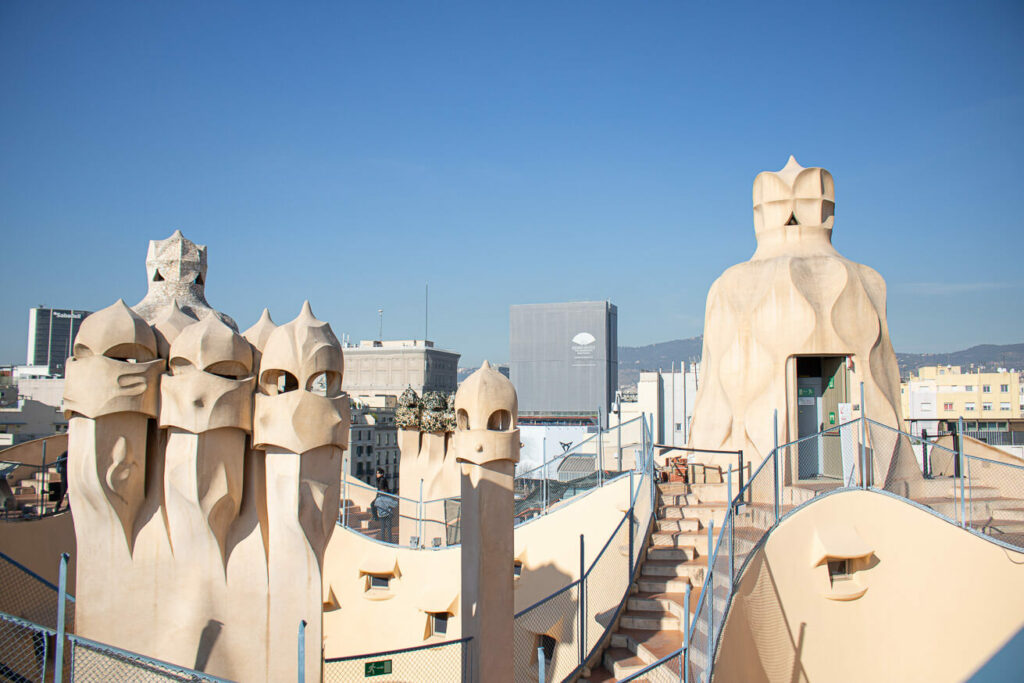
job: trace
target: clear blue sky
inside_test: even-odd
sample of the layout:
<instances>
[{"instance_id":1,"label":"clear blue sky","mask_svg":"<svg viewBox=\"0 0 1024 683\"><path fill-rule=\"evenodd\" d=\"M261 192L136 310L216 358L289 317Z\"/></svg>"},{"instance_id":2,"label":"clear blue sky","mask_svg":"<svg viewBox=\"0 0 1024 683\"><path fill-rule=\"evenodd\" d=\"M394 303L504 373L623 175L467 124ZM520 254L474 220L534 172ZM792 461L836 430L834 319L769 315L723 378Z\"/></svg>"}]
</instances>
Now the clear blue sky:
<instances>
[{"instance_id":1,"label":"clear blue sky","mask_svg":"<svg viewBox=\"0 0 1024 683\"><path fill-rule=\"evenodd\" d=\"M1021 207L1024 143L1024 4L1017 2L738 4L719 2L392 2L268 3L222 2L0 3L0 226L3 248L0 362L24 362L28 308L35 305L97 309L121 297L132 305L144 296L146 242L176 230L209 247L208 300L247 328L266 304L277 322L291 320L307 297L338 334L372 339L382 306L386 338L422 337L424 282L431 283L430 337L464 354L463 363L507 359L509 304L608 298L619 306L619 341L634 346L700 334L707 288L726 266L748 259L754 248L750 186L757 171L781 168L789 156L832 170L838 190L834 243L844 255L879 269L889 284L889 324L897 351L939 351L1024 340Z\"/></svg>"}]
</instances>

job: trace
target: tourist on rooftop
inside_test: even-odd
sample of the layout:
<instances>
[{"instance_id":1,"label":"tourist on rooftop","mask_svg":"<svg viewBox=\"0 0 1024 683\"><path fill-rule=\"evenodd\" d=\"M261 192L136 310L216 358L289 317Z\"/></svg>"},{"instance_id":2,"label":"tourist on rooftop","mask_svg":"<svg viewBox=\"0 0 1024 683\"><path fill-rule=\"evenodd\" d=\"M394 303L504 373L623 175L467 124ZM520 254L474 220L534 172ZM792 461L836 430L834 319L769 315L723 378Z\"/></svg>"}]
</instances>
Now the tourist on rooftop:
<instances>
[{"instance_id":1,"label":"tourist on rooftop","mask_svg":"<svg viewBox=\"0 0 1024 683\"><path fill-rule=\"evenodd\" d=\"M378 492L371 506L374 519L380 520L380 540L391 543L393 511L397 506L397 501L394 496L390 495L390 489L387 478L383 469L378 467L375 472L376 487Z\"/></svg>"}]
</instances>

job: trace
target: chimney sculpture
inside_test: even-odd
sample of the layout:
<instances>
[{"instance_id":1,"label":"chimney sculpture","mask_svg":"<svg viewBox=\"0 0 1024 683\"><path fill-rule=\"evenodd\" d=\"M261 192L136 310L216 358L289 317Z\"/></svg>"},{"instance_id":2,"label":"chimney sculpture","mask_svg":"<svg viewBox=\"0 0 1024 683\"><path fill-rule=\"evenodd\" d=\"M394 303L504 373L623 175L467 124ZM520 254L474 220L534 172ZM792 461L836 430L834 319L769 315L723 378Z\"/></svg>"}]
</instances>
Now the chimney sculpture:
<instances>
[{"instance_id":1,"label":"chimney sculpture","mask_svg":"<svg viewBox=\"0 0 1024 683\"><path fill-rule=\"evenodd\" d=\"M401 461L399 471L399 507L398 544L407 546L412 538L419 538L418 545L432 548L435 544L449 545L458 543L458 505L461 471L451 447L454 418L453 395L446 396L440 392L425 392L421 399L410 386L399 397L396 413L396 423ZM419 505L421 491L425 504Z\"/></svg>"},{"instance_id":2,"label":"chimney sculpture","mask_svg":"<svg viewBox=\"0 0 1024 683\"><path fill-rule=\"evenodd\" d=\"M773 413L778 410L780 443L797 438L797 364L800 357L830 358L841 380L849 374L847 392L850 403L859 404L858 383L863 381L868 414L872 419L896 427L900 422L900 390L897 363L887 328L885 281L873 268L843 258L832 245L835 199L833 176L824 168L803 168L791 156L783 170L758 174L753 185L753 208L757 249L750 260L727 269L711 287L707 298L702 365L702 380L695 403L689 445L704 449L743 449L747 462L756 465L773 449ZM874 480L888 485L921 478L911 453L892 439L887 450L874 449ZM814 430L840 424L834 410L814 422ZM798 477L796 462L786 462L785 483ZM822 445L838 453L840 438ZM798 449L789 449L792 459Z\"/></svg>"},{"instance_id":3,"label":"chimney sculpture","mask_svg":"<svg viewBox=\"0 0 1024 683\"><path fill-rule=\"evenodd\" d=\"M207 253L205 245L199 245L185 238L178 229L167 240L150 240L146 261L148 281L148 290L144 299L131 308L149 323L154 325L158 317L165 315L172 302L187 316L196 319L211 316L218 318L236 332L238 328L234 320L210 306L205 297L205 284L207 273Z\"/></svg>"},{"instance_id":4,"label":"chimney sculpture","mask_svg":"<svg viewBox=\"0 0 1024 683\"><path fill-rule=\"evenodd\" d=\"M267 314L242 337L217 314L208 314L193 323L173 299L154 316L157 332L121 301L85 319L67 367L64 408L69 418L69 489L78 547L76 625L81 636L233 680L248 681L291 680L295 677L299 620L306 620L306 673L312 681L321 669L321 559L337 518L342 452L348 447L348 397L340 391L343 368L342 348L326 323L316 320L307 303L294 321L276 328ZM137 673L126 667L110 674L127 680Z\"/></svg>"},{"instance_id":5,"label":"chimney sculpture","mask_svg":"<svg viewBox=\"0 0 1024 683\"><path fill-rule=\"evenodd\" d=\"M471 636L474 653L468 679L485 683L511 683L513 666L513 630L514 608L513 574L514 554L513 525L514 514L513 477L520 453L520 433L517 427L518 409L517 395L512 383L486 362L464 382L455 395L456 429L453 438L454 453L461 466L462 523L462 579L461 608L463 637Z\"/></svg>"}]
</instances>

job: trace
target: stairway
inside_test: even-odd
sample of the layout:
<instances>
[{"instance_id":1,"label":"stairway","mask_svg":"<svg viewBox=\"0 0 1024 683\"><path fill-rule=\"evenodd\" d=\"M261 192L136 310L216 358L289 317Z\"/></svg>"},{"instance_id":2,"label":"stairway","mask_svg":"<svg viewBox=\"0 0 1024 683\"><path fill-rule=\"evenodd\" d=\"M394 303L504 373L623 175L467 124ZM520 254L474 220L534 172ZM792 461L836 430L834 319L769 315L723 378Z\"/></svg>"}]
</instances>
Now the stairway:
<instances>
[{"instance_id":1,"label":"stairway","mask_svg":"<svg viewBox=\"0 0 1024 683\"><path fill-rule=\"evenodd\" d=\"M354 502L350 500L342 500L342 507L348 506L346 521L348 527L370 538L391 543L396 543L398 532L397 509L391 524L387 526L382 519L375 519L369 506L365 508L360 507Z\"/></svg>"},{"instance_id":2,"label":"stairway","mask_svg":"<svg viewBox=\"0 0 1024 683\"><path fill-rule=\"evenodd\" d=\"M659 503L654 530L632 594L598 666L591 670L590 682L615 681L631 674L675 651L681 646L683 637L684 609L695 612L707 570L708 556L708 525L713 519L716 529L725 518L727 507L727 489L725 483L686 484L682 483L660 483L659 488ZM685 585L691 586L690 605L684 605ZM668 667L678 674L678 663L671 663Z\"/></svg>"},{"instance_id":3,"label":"stairway","mask_svg":"<svg viewBox=\"0 0 1024 683\"><path fill-rule=\"evenodd\" d=\"M0 509L0 520L29 519L54 512L57 501L50 501L48 484L60 482L61 478L54 468L43 470L23 466L11 469L5 476L13 497L6 510ZM62 504L63 509L67 509L68 501L66 495Z\"/></svg>"}]
</instances>

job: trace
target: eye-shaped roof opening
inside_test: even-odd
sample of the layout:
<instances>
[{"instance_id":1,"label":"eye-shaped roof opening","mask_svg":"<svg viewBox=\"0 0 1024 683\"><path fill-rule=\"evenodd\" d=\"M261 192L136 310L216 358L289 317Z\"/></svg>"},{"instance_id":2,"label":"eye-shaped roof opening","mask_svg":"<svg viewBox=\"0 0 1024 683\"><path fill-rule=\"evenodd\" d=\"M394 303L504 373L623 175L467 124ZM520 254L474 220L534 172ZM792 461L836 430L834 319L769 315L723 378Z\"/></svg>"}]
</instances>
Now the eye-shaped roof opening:
<instances>
[{"instance_id":1,"label":"eye-shaped roof opening","mask_svg":"<svg viewBox=\"0 0 1024 683\"><path fill-rule=\"evenodd\" d=\"M152 329L143 319L126 306L122 299L114 304L85 318L76 337L73 349L73 356L78 359L94 356L103 356L114 359L132 362L147 362L157 358L157 347L156 338Z\"/></svg>"},{"instance_id":2,"label":"eye-shaped roof opening","mask_svg":"<svg viewBox=\"0 0 1024 683\"><path fill-rule=\"evenodd\" d=\"M259 389L264 395L273 396L297 390L299 387L298 379L292 373L279 369L267 369L260 372Z\"/></svg>"},{"instance_id":3,"label":"eye-shaped roof opening","mask_svg":"<svg viewBox=\"0 0 1024 683\"><path fill-rule=\"evenodd\" d=\"M506 431L511 427L512 419L510 411L503 409L499 409L492 412L488 419L487 426L487 430L498 431Z\"/></svg>"},{"instance_id":4,"label":"eye-shaped roof opening","mask_svg":"<svg viewBox=\"0 0 1024 683\"><path fill-rule=\"evenodd\" d=\"M307 301L299 315L287 324L274 328L267 336L261 360L260 391L268 396L296 389L302 389L331 397L340 395L344 367L343 356L340 344L327 323L316 320Z\"/></svg>"},{"instance_id":5,"label":"eye-shaped roof opening","mask_svg":"<svg viewBox=\"0 0 1024 683\"><path fill-rule=\"evenodd\" d=\"M215 317L211 316L183 328L171 343L169 351L171 372L175 375L190 368L231 379L241 379L251 375L253 358L250 344L236 332Z\"/></svg>"},{"instance_id":6,"label":"eye-shaped roof opening","mask_svg":"<svg viewBox=\"0 0 1024 683\"><path fill-rule=\"evenodd\" d=\"M495 370L485 361L481 367L462 383L455 396L456 428L460 430L474 429L482 429L506 431L516 428L516 420L518 412L518 403L515 389L509 379Z\"/></svg>"}]
</instances>

